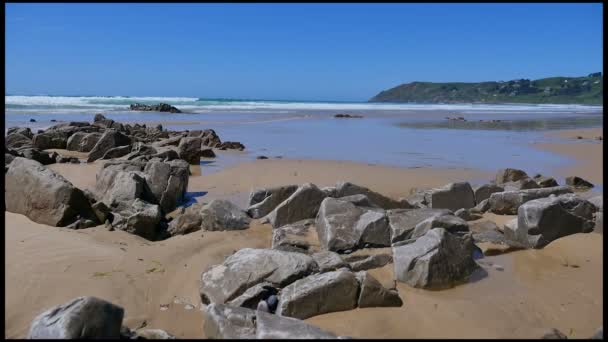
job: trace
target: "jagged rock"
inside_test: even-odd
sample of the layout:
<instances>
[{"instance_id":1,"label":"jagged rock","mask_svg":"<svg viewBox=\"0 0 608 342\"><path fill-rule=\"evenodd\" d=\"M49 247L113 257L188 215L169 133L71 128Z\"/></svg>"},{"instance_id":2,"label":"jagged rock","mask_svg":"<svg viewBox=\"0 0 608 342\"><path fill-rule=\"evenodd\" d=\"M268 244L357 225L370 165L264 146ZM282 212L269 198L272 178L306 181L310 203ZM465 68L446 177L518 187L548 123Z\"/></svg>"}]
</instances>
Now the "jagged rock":
<instances>
[{"instance_id":1,"label":"jagged rock","mask_svg":"<svg viewBox=\"0 0 608 342\"><path fill-rule=\"evenodd\" d=\"M201 275L201 282L200 291L202 303L224 303L241 295L249 288L263 282L267 282L276 287L282 287L315 271L317 266L311 257L301 253L287 252L269 249L257 249L245 248L228 257L223 264L214 266Z\"/></svg>"},{"instance_id":2,"label":"jagged rock","mask_svg":"<svg viewBox=\"0 0 608 342\"><path fill-rule=\"evenodd\" d=\"M288 185L286 186L281 186L272 188L255 190L250 193L249 206L246 212L253 218L260 218L268 214L291 195L298 189L298 185Z\"/></svg>"},{"instance_id":3,"label":"jagged rock","mask_svg":"<svg viewBox=\"0 0 608 342\"><path fill-rule=\"evenodd\" d=\"M552 177L549 177L541 176L539 177L535 177L534 179L539 186L540 188L544 188L551 187L559 186L558 182Z\"/></svg>"},{"instance_id":4,"label":"jagged rock","mask_svg":"<svg viewBox=\"0 0 608 342\"><path fill-rule=\"evenodd\" d=\"M201 138L187 137L181 139L178 148L178 153L180 158L187 161L190 164L198 165L200 163L201 153Z\"/></svg>"},{"instance_id":5,"label":"jagged rock","mask_svg":"<svg viewBox=\"0 0 608 342\"><path fill-rule=\"evenodd\" d=\"M310 251L311 245L307 238L311 225L314 225L314 220L310 219L307 219L273 229L272 247L270 248L284 251L297 252L308 254Z\"/></svg>"},{"instance_id":6,"label":"jagged rock","mask_svg":"<svg viewBox=\"0 0 608 342\"><path fill-rule=\"evenodd\" d=\"M98 114L95 114L94 118L94 122L105 120L106 120L106 117L102 114L100 113L96 113Z\"/></svg>"},{"instance_id":7,"label":"jagged rock","mask_svg":"<svg viewBox=\"0 0 608 342\"><path fill-rule=\"evenodd\" d=\"M512 191L541 188L540 187L533 179L532 179L528 177L521 179L517 181L507 182L503 183L504 191Z\"/></svg>"},{"instance_id":8,"label":"jagged rock","mask_svg":"<svg viewBox=\"0 0 608 342\"><path fill-rule=\"evenodd\" d=\"M454 211L454 216L458 217L466 221L473 221L482 218L482 215L479 214L475 212L474 208L468 209L461 208L455 212Z\"/></svg>"},{"instance_id":9,"label":"jagged rock","mask_svg":"<svg viewBox=\"0 0 608 342\"><path fill-rule=\"evenodd\" d=\"M411 235L417 224L430 217L446 215L451 215L452 211L445 209L440 209L422 208L420 209L400 209L387 211L387 214L391 231L391 244L398 242L407 240L411 238Z\"/></svg>"},{"instance_id":10,"label":"jagged rock","mask_svg":"<svg viewBox=\"0 0 608 342\"><path fill-rule=\"evenodd\" d=\"M484 213L490 209L490 207L489 198L487 198L478 203L474 208L470 209L470 212L477 213Z\"/></svg>"},{"instance_id":11,"label":"jagged rock","mask_svg":"<svg viewBox=\"0 0 608 342\"><path fill-rule=\"evenodd\" d=\"M127 145L131 145L131 139L125 135L116 130L112 129L107 129L104 133L99 139L93 148L89 153L88 157L87 162L92 162L96 160L101 158L107 151L115 147Z\"/></svg>"},{"instance_id":12,"label":"jagged rock","mask_svg":"<svg viewBox=\"0 0 608 342\"><path fill-rule=\"evenodd\" d=\"M213 129L207 129L202 132L202 136L201 137L203 146L214 147L218 147L221 143L221 141L219 137Z\"/></svg>"},{"instance_id":13,"label":"jagged rock","mask_svg":"<svg viewBox=\"0 0 608 342\"><path fill-rule=\"evenodd\" d=\"M7 148L16 149L27 147L32 147L33 145L32 139L22 134L18 133L14 133L8 134L5 138L5 145Z\"/></svg>"},{"instance_id":14,"label":"jagged rock","mask_svg":"<svg viewBox=\"0 0 608 342\"><path fill-rule=\"evenodd\" d=\"M325 197L325 195L315 184L307 183L302 185L293 193L270 212L267 216L270 223L275 228L291 223L293 223L304 219L315 218L319 209L321 202Z\"/></svg>"},{"instance_id":15,"label":"jagged rock","mask_svg":"<svg viewBox=\"0 0 608 342\"><path fill-rule=\"evenodd\" d=\"M22 214L35 222L60 227L69 225L80 217L90 219L96 219L88 201L81 190L75 187L66 179L35 161L17 157L11 163L5 175L5 203L6 211Z\"/></svg>"},{"instance_id":16,"label":"jagged rock","mask_svg":"<svg viewBox=\"0 0 608 342\"><path fill-rule=\"evenodd\" d=\"M112 225L115 229L119 229L135 235L137 235L149 240L155 240L158 235L158 227L162 217L161 211L159 205L150 204L138 198L133 201L129 202L129 205L124 207L124 209L118 213L115 213Z\"/></svg>"},{"instance_id":17,"label":"jagged rock","mask_svg":"<svg viewBox=\"0 0 608 342\"><path fill-rule=\"evenodd\" d=\"M155 146L158 147L174 146L178 146L183 136L179 135L181 136L178 136L166 139L159 142L154 143Z\"/></svg>"},{"instance_id":18,"label":"jagged rock","mask_svg":"<svg viewBox=\"0 0 608 342\"><path fill-rule=\"evenodd\" d=\"M516 215L519 207L523 204L529 201L540 198L548 197L551 195L560 195L573 192L568 186L557 186L559 187L544 188L515 191L507 191L492 194L489 199L490 211L497 214Z\"/></svg>"},{"instance_id":19,"label":"jagged rock","mask_svg":"<svg viewBox=\"0 0 608 342\"><path fill-rule=\"evenodd\" d=\"M541 339L567 339L567 336L557 329L553 328L551 329L550 329L542 335Z\"/></svg>"},{"instance_id":20,"label":"jagged rock","mask_svg":"<svg viewBox=\"0 0 608 342\"><path fill-rule=\"evenodd\" d=\"M50 130L43 133L34 135L32 141L32 146L39 149L65 149L66 147L68 137L65 133L58 131L50 131Z\"/></svg>"},{"instance_id":21,"label":"jagged rock","mask_svg":"<svg viewBox=\"0 0 608 342\"><path fill-rule=\"evenodd\" d=\"M204 309L205 317L203 328L207 339L256 339L256 311L245 308L219 304L210 304Z\"/></svg>"},{"instance_id":22,"label":"jagged rock","mask_svg":"<svg viewBox=\"0 0 608 342\"><path fill-rule=\"evenodd\" d=\"M88 152L92 151L95 146L100 139L101 139L102 135L101 133L87 133L80 141L76 150L80 152Z\"/></svg>"},{"instance_id":23,"label":"jagged rock","mask_svg":"<svg viewBox=\"0 0 608 342\"><path fill-rule=\"evenodd\" d=\"M208 158L215 158L216 156L216 155L212 149L202 149L201 152L201 157Z\"/></svg>"},{"instance_id":24,"label":"jagged rock","mask_svg":"<svg viewBox=\"0 0 608 342\"><path fill-rule=\"evenodd\" d=\"M333 198L325 198L321 204L316 221L316 226L320 244L324 250L339 251L337 252L356 248L362 246L367 243L376 246L390 246L390 229L388 225L388 220L385 213L381 211L368 210L358 207L351 203Z\"/></svg>"},{"instance_id":25,"label":"jagged rock","mask_svg":"<svg viewBox=\"0 0 608 342\"><path fill-rule=\"evenodd\" d=\"M5 153L5 174L8 170L9 165L15 158L16 157L10 154L6 153Z\"/></svg>"},{"instance_id":26,"label":"jagged rock","mask_svg":"<svg viewBox=\"0 0 608 342\"><path fill-rule=\"evenodd\" d=\"M47 165L56 163L56 159L52 158L48 153L35 148L26 148L20 150L22 157L29 159L34 160L44 165Z\"/></svg>"},{"instance_id":27,"label":"jagged rock","mask_svg":"<svg viewBox=\"0 0 608 342\"><path fill-rule=\"evenodd\" d=\"M518 208L517 227L505 227L504 233L506 238L520 243L529 248L542 248L554 240L567 235L584 232L589 232L593 230L594 226L593 215L596 209L590 202L579 198L573 194L569 194L554 197L544 198L529 201Z\"/></svg>"},{"instance_id":28,"label":"jagged rock","mask_svg":"<svg viewBox=\"0 0 608 342\"><path fill-rule=\"evenodd\" d=\"M259 302L267 297L272 294L276 294L277 290L270 283L261 283L249 288L243 294L227 303L229 305L248 308L255 310Z\"/></svg>"},{"instance_id":29,"label":"jagged rock","mask_svg":"<svg viewBox=\"0 0 608 342\"><path fill-rule=\"evenodd\" d=\"M469 227L466 221L460 218L453 215L441 215L443 216L432 217L424 220L417 224L410 238L415 239L420 237L424 235L432 229L437 228L442 228L446 229L449 233L460 233L469 231Z\"/></svg>"},{"instance_id":30,"label":"jagged rock","mask_svg":"<svg viewBox=\"0 0 608 342\"><path fill-rule=\"evenodd\" d=\"M147 184L154 199L153 202L159 204L164 213L170 212L176 208L178 204L182 202L186 193L189 180L189 170L188 165L175 162L163 162L149 161L144 168L145 178Z\"/></svg>"},{"instance_id":31,"label":"jagged rock","mask_svg":"<svg viewBox=\"0 0 608 342\"><path fill-rule=\"evenodd\" d=\"M186 208L185 212L177 216L169 223L167 231L171 236L188 234L196 231L201 230L202 219L200 213L200 207L194 205Z\"/></svg>"},{"instance_id":32,"label":"jagged rock","mask_svg":"<svg viewBox=\"0 0 608 342\"><path fill-rule=\"evenodd\" d=\"M101 178L97 179L96 195L109 207L115 208L120 206L121 209L128 204L125 203L138 199L144 198L148 199L150 197L145 195L147 192L147 185L143 173L135 171L120 171L114 172L115 168L103 168ZM108 188L102 190L101 184L109 184Z\"/></svg>"},{"instance_id":33,"label":"jagged rock","mask_svg":"<svg viewBox=\"0 0 608 342\"><path fill-rule=\"evenodd\" d=\"M141 329L136 332L136 336L140 339L176 339L176 337L163 330L159 329Z\"/></svg>"},{"instance_id":34,"label":"jagged rock","mask_svg":"<svg viewBox=\"0 0 608 342\"><path fill-rule=\"evenodd\" d=\"M201 222L202 229L210 231L229 230L240 230L249 228L250 219L244 211L234 204L226 200L219 200L215 199L203 207L200 212L202 223Z\"/></svg>"},{"instance_id":35,"label":"jagged rock","mask_svg":"<svg viewBox=\"0 0 608 342\"><path fill-rule=\"evenodd\" d=\"M118 339L120 335L121 326L124 314L124 309L104 300L89 296L87 297L78 297L66 303L52 308L44 312L35 318L32 323L27 338L30 339Z\"/></svg>"},{"instance_id":36,"label":"jagged rock","mask_svg":"<svg viewBox=\"0 0 608 342\"><path fill-rule=\"evenodd\" d=\"M521 179L527 178L528 176L526 172L522 170L510 168L505 168L507 169L503 169L499 170L497 174L495 179L495 183L499 185L509 182L517 181Z\"/></svg>"},{"instance_id":37,"label":"jagged rock","mask_svg":"<svg viewBox=\"0 0 608 342\"><path fill-rule=\"evenodd\" d=\"M12 134L15 133L20 134L30 139L31 140L32 139L34 134L33 133L29 127L21 128L23 127L12 127L7 130L7 136Z\"/></svg>"},{"instance_id":38,"label":"jagged rock","mask_svg":"<svg viewBox=\"0 0 608 342\"><path fill-rule=\"evenodd\" d=\"M175 107L165 103L160 103L157 105L148 105L137 103L129 105L130 110L141 111L153 111L164 112L177 113L181 113L181 111Z\"/></svg>"},{"instance_id":39,"label":"jagged rock","mask_svg":"<svg viewBox=\"0 0 608 342\"><path fill-rule=\"evenodd\" d=\"M425 196L427 199L428 207L438 209L444 209L457 210L461 208L469 209L475 206L475 196L473 190L468 182L461 182L457 183L450 183L443 187L430 190Z\"/></svg>"},{"instance_id":40,"label":"jagged rock","mask_svg":"<svg viewBox=\"0 0 608 342\"><path fill-rule=\"evenodd\" d=\"M245 146L241 143L240 142L236 142L226 141L227 142L223 142L216 146L214 147L221 150L232 149L240 150L241 151L245 149Z\"/></svg>"},{"instance_id":41,"label":"jagged rock","mask_svg":"<svg viewBox=\"0 0 608 342\"><path fill-rule=\"evenodd\" d=\"M378 280L375 279L372 275L365 271L356 273L356 277L360 285L360 289L358 299L358 307L362 308L371 307L401 307L403 303L396 290L389 290L383 287Z\"/></svg>"},{"instance_id":42,"label":"jagged rock","mask_svg":"<svg viewBox=\"0 0 608 342\"><path fill-rule=\"evenodd\" d=\"M124 145L126 146L121 146L109 149L103 156L101 159L105 159L103 160L118 158L122 157L126 155L130 152L131 148L129 145Z\"/></svg>"},{"instance_id":43,"label":"jagged rock","mask_svg":"<svg viewBox=\"0 0 608 342\"><path fill-rule=\"evenodd\" d=\"M291 284L283 288L277 311L277 315L292 317L300 319L304 319L321 314L354 309L357 305L359 284L355 276L352 272L344 270L317 274L298 280Z\"/></svg>"},{"instance_id":44,"label":"jagged rock","mask_svg":"<svg viewBox=\"0 0 608 342\"><path fill-rule=\"evenodd\" d=\"M341 258L339 254L329 251L321 251L311 255L313 259L317 264L321 273L323 273L337 270L344 267L349 268L349 265Z\"/></svg>"},{"instance_id":45,"label":"jagged rock","mask_svg":"<svg viewBox=\"0 0 608 342\"><path fill-rule=\"evenodd\" d=\"M263 312L258 311L256 319L256 338L259 339L336 339L335 335L308 324L301 320L287 317L283 317Z\"/></svg>"},{"instance_id":46,"label":"jagged rock","mask_svg":"<svg viewBox=\"0 0 608 342\"><path fill-rule=\"evenodd\" d=\"M476 203L478 204L484 200L489 198L492 193L504 191L504 187L493 184L484 184L482 185L474 188L474 195Z\"/></svg>"},{"instance_id":47,"label":"jagged rock","mask_svg":"<svg viewBox=\"0 0 608 342\"><path fill-rule=\"evenodd\" d=\"M111 211L103 202L95 202L95 203L91 205L91 207L94 213L97 218L97 221L101 223L107 221L105 220L110 219L111 222L113 218Z\"/></svg>"},{"instance_id":48,"label":"jagged rock","mask_svg":"<svg viewBox=\"0 0 608 342\"><path fill-rule=\"evenodd\" d=\"M158 158L165 162L179 159L179 155L176 151L172 150L167 150L148 156L151 158Z\"/></svg>"},{"instance_id":49,"label":"jagged rock","mask_svg":"<svg viewBox=\"0 0 608 342\"><path fill-rule=\"evenodd\" d=\"M434 289L449 288L467 279L478 266L473 258L474 245L470 236L459 237L448 232L442 228L434 228L412 243L393 247L394 268L396 279L417 288Z\"/></svg>"},{"instance_id":50,"label":"jagged rock","mask_svg":"<svg viewBox=\"0 0 608 342\"><path fill-rule=\"evenodd\" d=\"M335 186L331 187L324 187L319 190L323 191L326 195L326 197L336 197L337 190Z\"/></svg>"},{"instance_id":51,"label":"jagged rock","mask_svg":"<svg viewBox=\"0 0 608 342\"><path fill-rule=\"evenodd\" d=\"M355 205L355 206L364 207L377 207L377 205L376 205L370 201L368 197L362 194L358 194L356 195L352 195L338 198L338 200L349 202Z\"/></svg>"},{"instance_id":52,"label":"jagged rock","mask_svg":"<svg viewBox=\"0 0 608 342\"><path fill-rule=\"evenodd\" d=\"M349 263L351 269L356 272L361 271L382 267L393 261L392 255L387 254L374 254L370 255L352 255L344 257L344 260Z\"/></svg>"},{"instance_id":53,"label":"jagged rock","mask_svg":"<svg viewBox=\"0 0 608 342\"><path fill-rule=\"evenodd\" d=\"M385 209L392 209L403 208L403 203L392 199L382 195L367 188L347 182L338 182L336 185L335 196L332 196L337 198L361 194L366 196L371 202L375 204L379 207Z\"/></svg>"},{"instance_id":54,"label":"jagged rock","mask_svg":"<svg viewBox=\"0 0 608 342\"><path fill-rule=\"evenodd\" d=\"M603 195L598 195L600 196L595 196L588 199L588 201L594 205L598 210L603 211Z\"/></svg>"},{"instance_id":55,"label":"jagged rock","mask_svg":"<svg viewBox=\"0 0 608 342\"><path fill-rule=\"evenodd\" d=\"M566 184L572 186L576 188L580 188L584 189L589 188L593 188L594 186L593 184L586 180L582 178L575 176L568 176L570 177L566 177Z\"/></svg>"}]
</instances>

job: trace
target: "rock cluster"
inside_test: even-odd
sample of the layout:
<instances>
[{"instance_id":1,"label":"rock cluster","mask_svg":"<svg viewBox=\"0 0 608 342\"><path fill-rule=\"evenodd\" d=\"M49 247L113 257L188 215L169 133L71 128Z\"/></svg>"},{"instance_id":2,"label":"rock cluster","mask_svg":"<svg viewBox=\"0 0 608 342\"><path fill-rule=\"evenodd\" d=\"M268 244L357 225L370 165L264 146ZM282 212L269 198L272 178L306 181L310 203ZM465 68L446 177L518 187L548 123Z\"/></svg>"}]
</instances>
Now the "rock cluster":
<instances>
[{"instance_id":1,"label":"rock cluster","mask_svg":"<svg viewBox=\"0 0 608 342\"><path fill-rule=\"evenodd\" d=\"M157 105L148 105L136 103L129 106L130 110L143 111L153 111L164 112L177 113L181 113L181 111L175 107L165 103L160 103Z\"/></svg>"}]
</instances>

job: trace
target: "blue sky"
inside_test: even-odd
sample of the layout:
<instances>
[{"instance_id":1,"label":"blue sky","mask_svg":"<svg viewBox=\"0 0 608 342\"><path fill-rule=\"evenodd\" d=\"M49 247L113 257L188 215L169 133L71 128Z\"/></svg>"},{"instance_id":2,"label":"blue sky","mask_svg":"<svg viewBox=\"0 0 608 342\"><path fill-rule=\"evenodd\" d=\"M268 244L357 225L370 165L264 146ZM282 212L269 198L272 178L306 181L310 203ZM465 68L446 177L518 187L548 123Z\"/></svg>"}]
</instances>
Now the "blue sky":
<instances>
[{"instance_id":1,"label":"blue sky","mask_svg":"<svg viewBox=\"0 0 608 342\"><path fill-rule=\"evenodd\" d=\"M312 100L365 101L382 90L410 81L462 81L469 82L555 76L578 76L602 70L602 4L6 4L6 92L10 94L170 96Z\"/></svg>"}]
</instances>

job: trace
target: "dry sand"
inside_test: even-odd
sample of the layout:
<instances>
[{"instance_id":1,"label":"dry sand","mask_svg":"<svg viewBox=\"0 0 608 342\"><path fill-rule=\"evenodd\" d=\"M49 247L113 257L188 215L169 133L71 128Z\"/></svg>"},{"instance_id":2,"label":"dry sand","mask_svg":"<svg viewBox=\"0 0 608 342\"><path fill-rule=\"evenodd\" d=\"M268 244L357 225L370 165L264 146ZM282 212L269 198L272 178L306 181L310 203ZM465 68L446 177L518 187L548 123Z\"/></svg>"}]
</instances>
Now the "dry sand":
<instances>
[{"instance_id":1,"label":"dry sand","mask_svg":"<svg viewBox=\"0 0 608 342\"><path fill-rule=\"evenodd\" d=\"M601 128L588 129L565 130L548 133L547 136L563 138L564 143L542 143L534 144L535 147L572 158L576 161L573 165L569 165L555 170L556 175L565 177L570 176L580 176L594 183L603 184L603 141L596 140L595 137L604 135ZM584 139L577 139L578 135Z\"/></svg>"},{"instance_id":2,"label":"dry sand","mask_svg":"<svg viewBox=\"0 0 608 342\"><path fill-rule=\"evenodd\" d=\"M244 247L265 248L271 245L271 227L254 220L251 229L234 232L197 232L157 242L151 242L121 231L108 231L101 227L75 231L37 224L22 215L6 212L5 309L5 336L16 338L25 337L31 320L42 311L81 295L94 295L122 306L126 309L125 324L132 328L142 326L164 329L180 338L204 338L198 290L200 274L235 251ZM484 265L490 274L474 282L444 291L429 291L413 289L402 283L397 286L405 305L400 308L367 308L322 315L308 319L310 323L339 334L357 337L398 338L539 337L543 328L556 327L571 337L590 337L603 322L602 301L602 234L576 234L557 240L542 250L520 251L484 258L484 262L494 262L504 267L503 272ZM442 185L449 182L491 176L483 172L471 170L405 169L344 162L294 160L259 160L241 164L210 175L193 175L190 179L188 192L209 192L198 201L208 201L213 198L233 198L242 205L251 188L312 182L320 186L332 185L341 180L352 181L395 198L406 196L412 188ZM49 166L80 188L92 188L100 163L85 165L57 164ZM370 272L389 287L393 281L392 264ZM485 215L501 225L509 218ZM163 304L168 304L167 310L160 310Z\"/></svg>"}]
</instances>

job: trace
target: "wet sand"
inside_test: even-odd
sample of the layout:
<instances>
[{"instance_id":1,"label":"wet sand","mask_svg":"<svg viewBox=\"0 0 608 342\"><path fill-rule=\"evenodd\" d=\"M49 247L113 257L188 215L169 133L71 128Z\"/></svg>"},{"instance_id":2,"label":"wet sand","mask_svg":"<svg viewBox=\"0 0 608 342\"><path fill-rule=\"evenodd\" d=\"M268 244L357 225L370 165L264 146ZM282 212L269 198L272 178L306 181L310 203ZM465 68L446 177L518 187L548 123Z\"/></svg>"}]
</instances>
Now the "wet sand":
<instances>
[{"instance_id":1,"label":"wet sand","mask_svg":"<svg viewBox=\"0 0 608 342\"><path fill-rule=\"evenodd\" d=\"M200 274L235 251L244 247L267 248L271 245L271 227L254 220L249 230L230 232L197 232L154 243L121 231L107 231L103 226L76 231L37 224L22 215L6 212L5 309L5 337L24 338L33 318L44 310L81 295L91 295L106 299L125 308L125 324L134 329L144 324L149 328L164 329L180 338L205 338L198 290ZM602 234L574 234L558 240L541 250L518 251L482 259L503 266L504 272L485 265L488 275L471 283L442 291L417 290L399 283L398 288L405 305L400 308L368 308L315 316L306 321L335 333L354 337L411 338L540 337L544 328L556 327L570 337L590 337L603 322L603 295ZM207 175L204 167L189 179L188 193L199 194L197 201L206 202L214 198L230 198L242 206L252 188L312 182L320 186L332 185L341 180L354 182L394 198L406 197L411 189L443 185L452 181L492 177L487 172L461 169L396 168L348 162L309 160L258 160L244 163ZM101 161L89 164L56 164L48 166L79 187L92 189ZM370 272L387 286L393 286L392 264ZM501 225L512 217L488 214L484 217ZM161 305L168 305L166 310L161 310Z\"/></svg>"}]
</instances>

